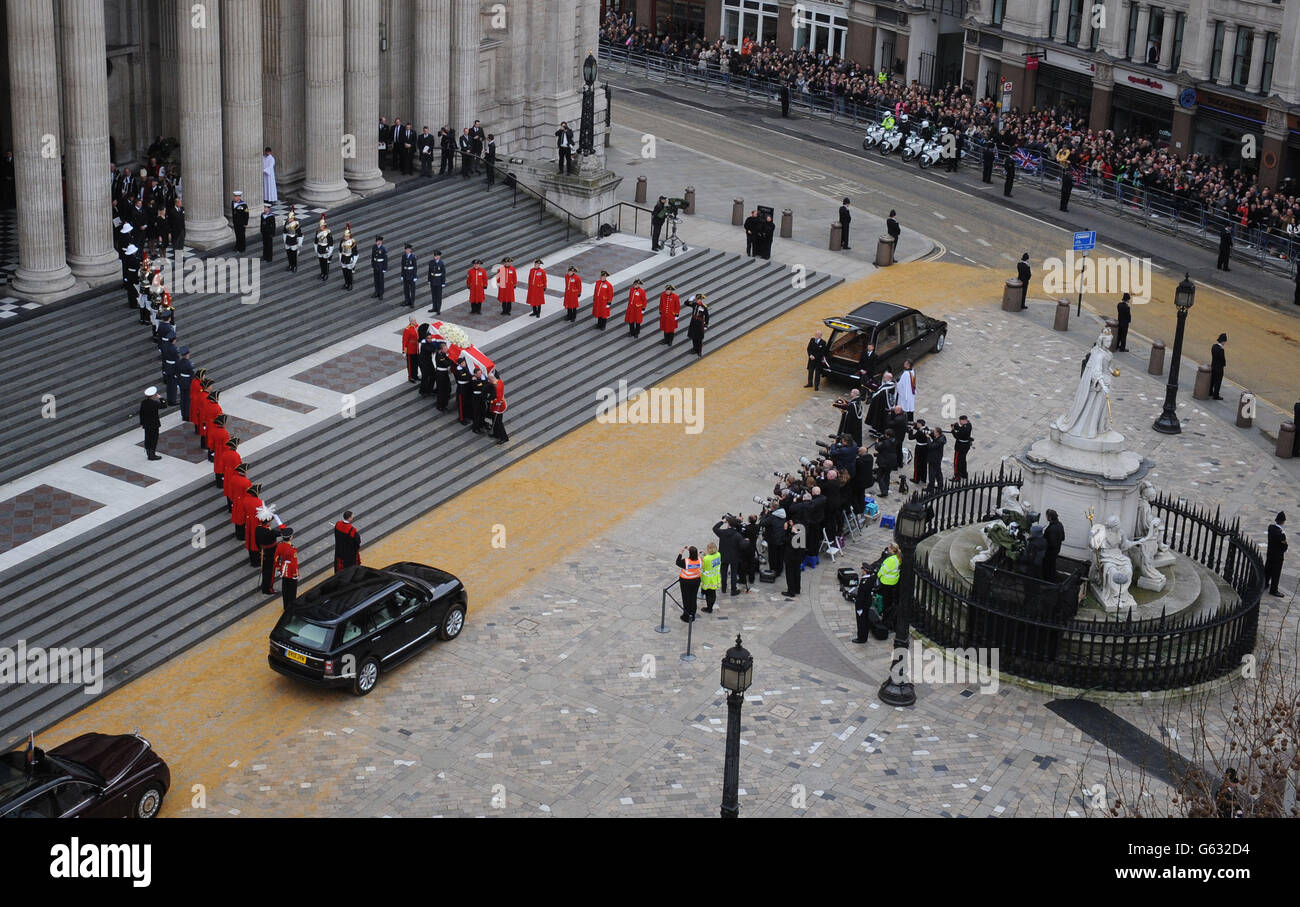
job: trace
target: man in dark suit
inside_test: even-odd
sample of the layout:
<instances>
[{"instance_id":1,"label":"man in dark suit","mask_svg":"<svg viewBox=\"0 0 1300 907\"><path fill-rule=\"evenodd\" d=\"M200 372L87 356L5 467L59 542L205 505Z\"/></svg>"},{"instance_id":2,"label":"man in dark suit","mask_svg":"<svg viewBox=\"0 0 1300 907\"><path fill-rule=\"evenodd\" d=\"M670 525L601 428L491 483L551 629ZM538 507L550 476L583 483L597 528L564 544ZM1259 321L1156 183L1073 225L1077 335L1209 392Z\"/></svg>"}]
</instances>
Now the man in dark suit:
<instances>
[{"instance_id":1,"label":"man in dark suit","mask_svg":"<svg viewBox=\"0 0 1300 907\"><path fill-rule=\"evenodd\" d=\"M439 145L441 153L439 174L442 175L454 172L454 155L456 148L456 139L449 127L445 126L439 130Z\"/></svg>"},{"instance_id":2,"label":"man in dark suit","mask_svg":"<svg viewBox=\"0 0 1300 907\"><path fill-rule=\"evenodd\" d=\"M374 281L374 292L373 297L382 300L384 293L384 277L387 267L387 253L382 235L376 237L375 245L372 250L371 262Z\"/></svg>"},{"instance_id":3,"label":"man in dark suit","mask_svg":"<svg viewBox=\"0 0 1300 907\"><path fill-rule=\"evenodd\" d=\"M469 136L469 130L467 126L463 130L461 135L458 140L458 146L461 156L461 177L468 179L471 175L473 161L472 152L472 145Z\"/></svg>"},{"instance_id":4,"label":"man in dark suit","mask_svg":"<svg viewBox=\"0 0 1300 907\"><path fill-rule=\"evenodd\" d=\"M377 162L381 168L386 169L390 168L389 157L392 148L393 134L392 127L387 123L386 118L381 116L379 119L377 143L378 143Z\"/></svg>"},{"instance_id":5,"label":"man in dark suit","mask_svg":"<svg viewBox=\"0 0 1300 907\"><path fill-rule=\"evenodd\" d=\"M1279 512L1273 524L1268 527L1267 534L1267 548L1265 566L1265 579L1268 585L1269 594L1278 597L1284 597L1278 588L1284 556L1288 546L1285 533L1283 527L1286 520L1285 512Z\"/></svg>"},{"instance_id":6,"label":"man in dark suit","mask_svg":"<svg viewBox=\"0 0 1300 907\"><path fill-rule=\"evenodd\" d=\"M435 146L435 138L429 131L428 127L424 126L420 135L417 140L421 165L421 177L432 177L432 164Z\"/></svg>"},{"instance_id":7,"label":"man in dark suit","mask_svg":"<svg viewBox=\"0 0 1300 907\"><path fill-rule=\"evenodd\" d=\"M1221 228L1217 262L1216 269L1230 271L1229 262L1233 244L1232 231L1230 225L1226 225Z\"/></svg>"},{"instance_id":8,"label":"man in dark suit","mask_svg":"<svg viewBox=\"0 0 1300 907\"><path fill-rule=\"evenodd\" d=\"M746 236L746 255L753 257L756 253L756 246L758 242L762 222L757 213L755 208L744 221L744 228Z\"/></svg>"},{"instance_id":9,"label":"man in dark suit","mask_svg":"<svg viewBox=\"0 0 1300 907\"><path fill-rule=\"evenodd\" d=\"M839 221L841 228L841 250L850 250L849 239L851 216L849 209L850 199L845 196L839 209Z\"/></svg>"},{"instance_id":10,"label":"man in dark suit","mask_svg":"<svg viewBox=\"0 0 1300 907\"><path fill-rule=\"evenodd\" d=\"M481 165L478 160L483 154L485 143L485 132L479 120L475 120L469 131L472 152L476 159L474 165L475 172L481 172Z\"/></svg>"},{"instance_id":11,"label":"man in dark suit","mask_svg":"<svg viewBox=\"0 0 1300 907\"><path fill-rule=\"evenodd\" d=\"M1221 333L1211 349L1211 364L1210 397L1216 400L1223 400L1220 391L1226 365L1226 357L1225 346L1228 339L1226 333Z\"/></svg>"},{"instance_id":12,"label":"man in dark suit","mask_svg":"<svg viewBox=\"0 0 1300 907\"><path fill-rule=\"evenodd\" d=\"M413 128L410 124L406 124L401 129L399 141L402 164L402 173L409 175L414 174L414 161L416 149L415 144L415 134Z\"/></svg>"},{"instance_id":13,"label":"man in dark suit","mask_svg":"<svg viewBox=\"0 0 1300 907\"><path fill-rule=\"evenodd\" d=\"M139 417L140 424L144 431L144 444L149 461L163 459L155 453L158 440L160 427L160 411L163 406L161 396L155 386L151 386L145 390L145 399L140 402Z\"/></svg>"},{"instance_id":14,"label":"man in dark suit","mask_svg":"<svg viewBox=\"0 0 1300 907\"><path fill-rule=\"evenodd\" d=\"M1118 331L1115 343L1115 351L1127 351L1126 341L1131 319L1130 293L1125 292L1117 306L1117 321Z\"/></svg>"},{"instance_id":15,"label":"man in dark suit","mask_svg":"<svg viewBox=\"0 0 1300 907\"><path fill-rule=\"evenodd\" d=\"M566 122L562 122L555 133L557 140L557 146L559 158L558 172L572 174L573 170L572 155L575 145L574 135L573 131Z\"/></svg>"},{"instance_id":16,"label":"man in dark suit","mask_svg":"<svg viewBox=\"0 0 1300 907\"><path fill-rule=\"evenodd\" d=\"M901 235L901 228L897 219L897 215L895 210L891 209L886 222L887 234L895 241L895 254L897 254L897 244Z\"/></svg>"},{"instance_id":17,"label":"man in dark suit","mask_svg":"<svg viewBox=\"0 0 1300 907\"><path fill-rule=\"evenodd\" d=\"M1056 564L1065 536L1065 531L1056 511L1052 509L1046 510L1047 525L1044 531L1046 546L1042 564L1042 578L1049 582L1056 582Z\"/></svg>"},{"instance_id":18,"label":"man in dark suit","mask_svg":"<svg viewBox=\"0 0 1300 907\"><path fill-rule=\"evenodd\" d=\"M169 228L172 249L183 249L186 231L185 220L185 211L181 199L177 198L168 212Z\"/></svg>"},{"instance_id":19,"label":"man in dark suit","mask_svg":"<svg viewBox=\"0 0 1300 907\"><path fill-rule=\"evenodd\" d=\"M1017 278L1021 283L1021 310L1027 309L1027 289L1032 275L1032 271L1029 262L1029 253L1025 251L1017 265Z\"/></svg>"},{"instance_id":20,"label":"man in dark suit","mask_svg":"<svg viewBox=\"0 0 1300 907\"><path fill-rule=\"evenodd\" d=\"M493 185L495 180L495 165L497 158L497 154L495 138L493 134L488 134L484 152L484 160L486 176L485 182L489 186Z\"/></svg>"},{"instance_id":21,"label":"man in dark suit","mask_svg":"<svg viewBox=\"0 0 1300 907\"><path fill-rule=\"evenodd\" d=\"M1061 178L1059 211L1068 212L1068 206L1074 183L1073 172L1071 164L1071 158L1067 157L1061 166L1062 171Z\"/></svg>"},{"instance_id":22,"label":"man in dark suit","mask_svg":"<svg viewBox=\"0 0 1300 907\"><path fill-rule=\"evenodd\" d=\"M816 332L808 343L807 348L808 362L807 360L808 382L804 387L813 387L816 391L819 387L828 347L821 332Z\"/></svg>"}]
</instances>

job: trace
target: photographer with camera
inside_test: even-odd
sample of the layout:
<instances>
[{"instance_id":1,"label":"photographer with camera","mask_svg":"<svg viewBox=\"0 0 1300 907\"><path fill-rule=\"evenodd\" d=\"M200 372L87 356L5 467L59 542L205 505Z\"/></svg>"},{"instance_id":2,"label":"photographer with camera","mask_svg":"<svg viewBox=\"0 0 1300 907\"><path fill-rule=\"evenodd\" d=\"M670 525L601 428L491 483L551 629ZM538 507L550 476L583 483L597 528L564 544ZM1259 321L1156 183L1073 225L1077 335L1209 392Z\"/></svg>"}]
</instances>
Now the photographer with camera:
<instances>
[{"instance_id":1,"label":"photographer with camera","mask_svg":"<svg viewBox=\"0 0 1300 907\"><path fill-rule=\"evenodd\" d=\"M760 536L760 528L757 515L749 514L741 530L742 536L742 543L741 552L742 556L741 573L746 593L750 592L752 587L757 580L759 553L758 545Z\"/></svg>"},{"instance_id":2,"label":"photographer with camera","mask_svg":"<svg viewBox=\"0 0 1300 907\"><path fill-rule=\"evenodd\" d=\"M743 559L742 550L744 539L741 531L742 519L727 513L723 519L714 524L712 531L717 538L721 559L721 583L719 588L726 589L730 576L730 595L738 595L739 570Z\"/></svg>"},{"instance_id":3,"label":"photographer with camera","mask_svg":"<svg viewBox=\"0 0 1300 907\"><path fill-rule=\"evenodd\" d=\"M652 252L660 251L662 230L668 215L667 206L667 196L660 195L652 211L651 218L651 226Z\"/></svg>"},{"instance_id":4,"label":"photographer with camera","mask_svg":"<svg viewBox=\"0 0 1300 907\"><path fill-rule=\"evenodd\" d=\"M680 569L679 576L679 587L682 598L683 612L680 619L685 622L694 622L697 606L697 595L701 585L702 573L702 563L697 547L684 545L675 562Z\"/></svg>"},{"instance_id":5,"label":"photographer with camera","mask_svg":"<svg viewBox=\"0 0 1300 907\"><path fill-rule=\"evenodd\" d=\"M785 548L788 541L788 533L786 529L787 517L786 511L779 500L772 502L772 506L766 507L761 523L762 533L767 546L768 570L772 573L774 578L781 575L785 561Z\"/></svg>"},{"instance_id":6,"label":"photographer with camera","mask_svg":"<svg viewBox=\"0 0 1300 907\"><path fill-rule=\"evenodd\" d=\"M943 473L944 448L946 444L946 438L942 430L936 427L930 430L930 438L926 449L927 467L927 490L941 490L944 484Z\"/></svg>"},{"instance_id":7,"label":"photographer with camera","mask_svg":"<svg viewBox=\"0 0 1300 907\"><path fill-rule=\"evenodd\" d=\"M859 447L854 467L852 482L851 507L854 513L860 516L865 513L865 497L875 479L874 460L872 455L867 447Z\"/></svg>"},{"instance_id":8,"label":"photographer with camera","mask_svg":"<svg viewBox=\"0 0 1300 907\"><path fill-rule=\"evenodd\" d=\"M952 423L952 433L954 437L954 481L963 481L967 479L967 455L973 444L973 427L966 415L960 415L958 423Z\"/></svg>"},{"instance_id":9,"label":"photographer with camera","mask_svg":"<svg viewBox=\"0 0 1300 907\"><path fill-rule=\"evenodd\" d=\"M852 478L855 470L855 464L860 443L854 443L851 436L842 433L835 438L834 443L826 450L835 469L848 478Z\"/></svg>"},{"instance_id":10,"label":"photographer with camera","mask_svg":"<svg viewBox=\"0 0 1300 907\"><path fill-rule=\"evenodd\" d=\"M912 481L920 487L926 483L928 468L928 450L930 439L930 432L924 419L917 419L909 428L908 436L916 442L913 453L913 472Z\"/></svg>"}]
</instances>

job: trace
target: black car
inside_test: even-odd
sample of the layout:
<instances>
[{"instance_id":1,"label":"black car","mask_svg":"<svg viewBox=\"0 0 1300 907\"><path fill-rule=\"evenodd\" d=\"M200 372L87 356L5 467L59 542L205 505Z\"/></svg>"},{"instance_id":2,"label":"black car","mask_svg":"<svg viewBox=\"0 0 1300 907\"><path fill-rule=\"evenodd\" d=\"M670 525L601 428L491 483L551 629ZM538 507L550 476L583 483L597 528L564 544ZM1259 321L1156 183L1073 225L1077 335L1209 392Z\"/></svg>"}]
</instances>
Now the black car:
<instances>
[{"instance_id":1,"label":"black car","mask_svg":"<svg viewBox=\"0 0 1300 907\"><path fill-rule=\"evenodd\" d=\"M145 739L135 732L122 735L84 734L47 752L32 744L25 750L17 750L0 755L0 818L151 818L157 815L170 785L170 770Z\"/></svg>"},{"instance_id":2,"label":"black car","mask_svg":"<svg viewBox=\"0 0 1300 907\"><path fill-rule=\"evenodd\" d=\"M269 667L284 675L326 686L350 686L355 695L366 695L375 687L381 673L401 663L437 638L452 640L463 630L468 600L462 581L444 571L417 563L403 562L381 569L358 566L346 568L299 598L293 610L282 615L270 635Z\"/></svg>"},{"instance_id":3,"label":"black car","mask_svg":"<svg viewBox=\"0 0 1300 907\"><path fill-rule=\"evenodd\" d=\"M832 331L828 340L828 375L855 384L868 343L874 343L877 362L869 378L876 378L886 370L897 374L905 360L916 361L928 351L941 352L946 342L947 322L929 317L915 309L885 301L870 301L845 316L827 319L823 322Z\"/></svg>"}]
</instances>

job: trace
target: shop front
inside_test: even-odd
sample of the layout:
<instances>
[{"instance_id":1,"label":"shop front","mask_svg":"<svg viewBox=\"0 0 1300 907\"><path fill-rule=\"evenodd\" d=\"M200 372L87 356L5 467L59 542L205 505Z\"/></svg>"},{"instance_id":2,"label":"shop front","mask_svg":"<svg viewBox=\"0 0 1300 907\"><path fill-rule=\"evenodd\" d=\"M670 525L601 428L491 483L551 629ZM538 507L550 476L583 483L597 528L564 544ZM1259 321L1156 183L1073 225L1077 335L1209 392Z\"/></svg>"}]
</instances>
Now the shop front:
<instances>
[{"instance_id":1,"label":"shop front","mask_svg":"<svg viewBox=\"0 0 1300 907\"><path fill-rule=\"evenodd\" d=\"M1179 90L1175 83L1159 76L1115 67L1113 71L1114 82L1109 127L1119 134L1149 138L1161 147L1168 147L1172 138L1174 108Z\"/></svg>"},{"instance_id":2,"label":"shop front","mask_svg":"<svg viewBox=\"0 0 1300 907\"><path fill-rule=\"evenodd\" d=\"M1261 107L1233 97L1213 94L1208 92L1198 92L1198 105L1191 138L1192 152L1220 159L1232 166L1258 173L1260 169L1260 154L1258 150L1262 142L1266 111ZM1242 141L1246 135L1254 137L1249 141Z\"/></svg>"},{"instance_id":3,"label":"shop front","mask_svg":"<svg viewBox=\"0 0 1300 907\"><path fill-rule=\"evenodd\" d=\"M1070 112L1071 117L1087 119L1090 112L1093 94L1092 81L1093 64L1088 60L1069 58L1069 65L1055 65L1044 62L1038 64L1034 89L1033 105L1040 109L1049 108Z\"/></svg>"}]
</instances>

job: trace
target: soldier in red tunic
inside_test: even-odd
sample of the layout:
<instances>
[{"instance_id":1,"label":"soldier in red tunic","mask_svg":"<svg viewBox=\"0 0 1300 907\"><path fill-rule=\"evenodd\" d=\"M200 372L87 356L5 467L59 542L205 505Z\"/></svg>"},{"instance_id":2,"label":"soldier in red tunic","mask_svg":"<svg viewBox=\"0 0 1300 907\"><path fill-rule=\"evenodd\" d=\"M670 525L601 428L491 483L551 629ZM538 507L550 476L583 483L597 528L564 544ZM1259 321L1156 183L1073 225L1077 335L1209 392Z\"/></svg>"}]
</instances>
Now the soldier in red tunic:
<instances>
[{"instance_id":1,"label":"soldier in red tunic","mask_svg":"<svg viewBox=\"0 0 1300 907\"><path fill-rule=\"evenodd\" d=\"M470 314L480 314L482 305L485 300L485 294L489 278L481 259L474 259L468 272L466 284L470 293Z\"/></svg>"},{"instance_id":2,"label":"soldier in red tunic","mask_svg":"<svg viewBox=\"0 0 1300 907\"><path fill-rule=\"evenodd\" d=\"M517 284L517 271L512 265L513 258L507 256L498 268L496 277L498 286L498 300L501 304L501 314L508 317L511 313L511 306L515 298L515 288Z\"/></svg>"},{"instance_id":3,"label":"soldier in red tunic","mask_svg":"<svg viewBox=\"0 0 1300 907\"><path fill-rule=\"evenodd\" d=\"M223 491L227 501L228 512L233 512L234 502L243 498L251 483L247 477L248 463L241 462L226 474Z\"/></svg>"},{"instance_id":4,"label":"soldier in red tunic","mask_svg":"<svg viewBox=\"0 0 1300 907\"><path fill-rule=\"evenodd\" d=\"M545 301L545 293L547 286L547 275L541 259L536 259L529 275L526 303L533 309L530 317L541 317L541 308Z\"/></svg>"},{"instance_id":5,"label":"soldier in red tunic","mask_svg":"<svg viewBox=\"0 0 1300 907\"><path fill-rule=\"evenodd\" d=\"M611 306L614 292L612 283L608 280L609 272L602 270L599 278L594 287L593 296L593 314L596 319L596 327L600 330L605 330L607 320L611 315Z\"/></svg>"},{"instance_id":6,"label":"soldier in red tunic","mask_svg":"<svg viewBox=\"0 0 1300 907\"><path fill-rule=\"evenodd\" d=\"M563 305L566 311L566 320L570 322L576 321L579 304L579 300L582 290L582 280L575 266L569 266L565 276L565 287Z\"/></svg>"},{"instance_id":7,"label":"soldier in red tunic","mask_svg":"<svg viewBox=\"0 0 1300 907\"><path fill-rule=\"evenodd\" d=\"M635 279L630 289L628 302L625 314L625 322L629 325L629 337L638 337L643 320L644 312L647 302L647 298L640 279Z\"/></svg>"},{"instance_id":8,"label":"soldier in red tunic","mask_svg":"<svg viewBox=\"0 0 1300 907\"><path fill-rule=\"evenodd\" d=\"M274 575L280 577L283 607L285 611L291 610L295 605L299 574L298 556L296 548L292 541L293 529L284 526L280 531L281 540L275 548L274 557Z\"/></svg>"},{"instance_id":9,"label":"soldier in red tunic","mask_svg":"<svg viewBox=\"0 0 1300 907\"><path fill-rule=\"evenodd\" d=\"M660 330L664 333L663 344L671 346L678 327L678 317L680 313L680 298L675 292L674 286L669 284L661 294L659 302Z\"/></svg>"},{"instance_id":10,"label":"soldier in red tunic","mask_svg":"<svg viewBox=\"0 0 1300 907\"><path fill-rule=\"evenodd\" d=\"M353 512L349 510L344 513L342 519L337 522L334 528L335 552L335 573L339 572L347 567L361 565L360 553L361 539L359 532L351 522Z\"/></svg>"},{"instance_id":11,"label":"soldier in red tunic","mask_svg":"<svg viewBox=\"0 0 1300 907\"><path fill-rule=\"evenodd\" d=\"M408 374L408 383L419 383L418 363L420 343L418 320L413 314L409 319L408 324L402 333L402 346L406 359Z\"/></svg>"},{"instance_id":12,"label":"soldier in red tunic","mask_svg":"<svg viewBox=\"0 0 1300 907\"><path fill-rule=\"evenodd\" d=\"M246 535L249 514L255 515L257 508L261 507L263 502L260 497L261 485L257 483L251 483L247 488L242 496L235 499L231 512L232 522L235 526L235 534L237 539L247 544Z\"/></svg>"}]
</instances>

